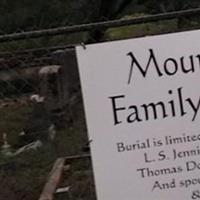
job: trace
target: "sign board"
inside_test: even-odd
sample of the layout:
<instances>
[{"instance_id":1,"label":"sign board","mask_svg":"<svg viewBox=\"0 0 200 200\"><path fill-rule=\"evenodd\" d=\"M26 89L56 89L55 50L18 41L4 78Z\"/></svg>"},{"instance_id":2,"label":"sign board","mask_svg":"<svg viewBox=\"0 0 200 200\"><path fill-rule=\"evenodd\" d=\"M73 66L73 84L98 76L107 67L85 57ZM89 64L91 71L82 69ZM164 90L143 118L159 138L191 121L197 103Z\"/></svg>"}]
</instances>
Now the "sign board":
<instances>
[{"instance_id":1,"label":"sign board","mask_svg":"<svg viewBox=\"0 0 200 200\"><path fill-rule=\"evenodd\" d=\"M184 32L126 40L87 45L85 50L81 45L76 48L88 129L89 137L92 141L91 148L97 195L98 200L165 200L176 199L180 200L200 199L200 75L200 31Z\"/></svg>"}]
</instances>

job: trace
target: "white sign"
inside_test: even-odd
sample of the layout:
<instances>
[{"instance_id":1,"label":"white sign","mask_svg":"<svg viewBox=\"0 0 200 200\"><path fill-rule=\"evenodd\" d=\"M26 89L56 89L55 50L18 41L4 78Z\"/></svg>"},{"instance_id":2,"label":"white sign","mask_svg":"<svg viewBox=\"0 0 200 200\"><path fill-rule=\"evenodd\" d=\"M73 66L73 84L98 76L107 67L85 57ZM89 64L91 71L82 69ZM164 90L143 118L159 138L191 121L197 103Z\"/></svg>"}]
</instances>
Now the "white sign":
<instances>
[{"instance_id":1,"label":"white sign","mask_svg":"<svg viewBox=\"0 0 200 200\"><path fill-rule=\"evenodd\" d=\"M92 140L91 149L97 194L98 200L168 200L175 199L179 200L200 199L200 75L200 31L186 32L119 41L87 45L85 50L81 45L76 48L82 88L89 135L89 139Z\"/></svg>"}]
</instances>

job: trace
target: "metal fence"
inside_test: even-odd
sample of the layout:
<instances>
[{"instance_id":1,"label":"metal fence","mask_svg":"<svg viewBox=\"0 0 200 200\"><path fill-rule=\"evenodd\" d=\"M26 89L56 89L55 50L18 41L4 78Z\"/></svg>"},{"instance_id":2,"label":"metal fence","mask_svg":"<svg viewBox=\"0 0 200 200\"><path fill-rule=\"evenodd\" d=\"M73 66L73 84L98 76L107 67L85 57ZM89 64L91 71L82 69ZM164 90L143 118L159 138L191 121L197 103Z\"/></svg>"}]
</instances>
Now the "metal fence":
<instances>
[{"instance_id":1,"label":"metal fence","mask_svg":"<svg viewBox=\"0 0 200 200\"><path fill-rule=\"evenodd\" d=\"M187 30L191 30L200 28L200 8L187 10L133 18L123 19L86 24L72 26L60 27L51 29L17 33L5 35L0 35L0 94L0 105L1 119L0 132L12 132L11 141L15 131L9 129L16 125L16 129L23 125L15 124L17 120L22 120L24 125L26 123L24 119L19 118L19 116L15 117L13 122L13 117L7 116L8 112L13 112L13 106L20 105L30 107L29 100L30 95L41 92L42 83L38 73L40 69L46 66L59 65L66 65L63 67L68 68L69 75L65 78L70 80L72 74L78 72L70 68L77 65L69 62L74 62L69 53L74 52L75 45L80 45L117 40L142 36L175 32ZM87 164L83 170L77 169L72 171L70 180L75 189L70 189L67 193L67 198L79 200L82 199L90 199L94 198L93 191L91 196L87 193L94 189L94 186L91 171L91 165ZM68 105L76 98L80 98L80 95L72 96L73 92L76 93L77 91L69 92L66 100ZM79 81L76 77L68 82L69 85L64 89L74 88L75 81ZM73 108L63 108L67 114L71 113L70 109L74 109L79 101L75 101ZM82 176L86 180L90 183L86 184L78 179ZM60 62L68 54L67 61ZM24 111L16 114L17 115L24 115ZM13 138L13 146L17 142ZM63 177L69 179L69 172L68 175ZM84 176L89 174L89 179ZM25 113L30 112L29 108ZM61 200L62 197L55 197ZM86 129L85 126L80 129ZM4 108L9 109L4 111ZM8 117L3 118L4 115ZM67 139L71 139L69 136ZM75 186L77 183L79 186ZM9 124L15 123L14 125ZM85 166L81 164L80 166ZM42 183L44 184L44 179Z\"/></svg>"},{"instance_id":2,"label":"metal fence","mask_svg":"<svg viewBox=\"0 0 200 200\"><path fill-rule=\"evenodd\" d=\"M34 74L38 71L34 69L47 65L57 64L57 61L53 58L52 53L57 50L63 50L70 49L77 45L122 39L142 36L187 30L196 29L200 27L199 20L200 9L198 7L197 9L193 9L167 13L139 17L127 19L123 19L78 25L54 28L50 29L31 31L4 35L0 35L1 52L0 55L0 71L1 69L0 78L0 98L19 96L20 94L33 93L38 92L38 86L37 81L33 78L32 74Z\"/></svg>"}]
</instances>

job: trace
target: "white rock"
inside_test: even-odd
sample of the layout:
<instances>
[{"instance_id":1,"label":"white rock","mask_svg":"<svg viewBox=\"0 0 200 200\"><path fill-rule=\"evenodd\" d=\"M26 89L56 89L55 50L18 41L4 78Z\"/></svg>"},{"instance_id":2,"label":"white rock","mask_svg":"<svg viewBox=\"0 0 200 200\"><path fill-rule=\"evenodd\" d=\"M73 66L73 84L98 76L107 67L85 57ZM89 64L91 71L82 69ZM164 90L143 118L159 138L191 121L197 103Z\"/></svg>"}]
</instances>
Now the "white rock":
<instances>
[{"instance_id":1,"label":"white rock","mask_svg":"<svg viewBox=\"0 0 200 200\"><path fill-rule=\"evenodd\" d=\"M33 142L18 149L14 154L14 155L18 155L24 152L26 152L30 150L36 150L42 146L42 142L40 140L36 140L38 141Z\"/></svg>"}]
</instances>

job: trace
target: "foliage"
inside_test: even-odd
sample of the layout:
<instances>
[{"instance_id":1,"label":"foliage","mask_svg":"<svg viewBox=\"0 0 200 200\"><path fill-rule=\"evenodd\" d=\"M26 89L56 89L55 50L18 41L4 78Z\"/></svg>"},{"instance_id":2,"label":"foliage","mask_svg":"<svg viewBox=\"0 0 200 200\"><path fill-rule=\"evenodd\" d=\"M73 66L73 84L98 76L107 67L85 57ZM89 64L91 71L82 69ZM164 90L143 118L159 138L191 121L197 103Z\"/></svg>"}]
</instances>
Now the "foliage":
<instances>
[{"instance_id":1,"label":"foliage","mask_svg":"<svg viewBox=\"0 0 200 200\"><path fill-rule=\"evenodd\" d=\"M200 2L196 0L176 0L178 1L164 0L159 1L153 0L109 0L111 1L103 0L78 0L74 1L66 0L34 0L36 1L28 0L20 0L16 1L10 0L0 0L0 11L1 15L0 22L0 29L2 33L7 33L25 31L29 30L47 28L59 26L77 24L81 24L90 22L94 21L105 20L118 17L121 13L128 14L133 14L136 12L154 13L191 8L198 7ZM128 13L124 13L124 11L128 11Z\"/></svg>"},{"instance_id":2,"label":"foliage","mask_svg":"<svg viewBox=\"0 0 200 200\"><path fill-rule=\"evenodd\" d=\"M96 12L97 7L94 0L93 1L85 0L70 1L68 0L34 0L36 1L28 0L23 0L15 1L9 0L0 1L0 10L1 14L0 23L0 28L3 33L7 33L24 31L36 29L41 29L59 26L76 24L79 23L86 23L92 20L98 12ZM90 10L90 12L86 11Z\"/></svg>"},{"instance_id":3,"label":"foliage","mask_svg":"<svg viewBox=\"0 0 200 200\"><path fill-rule=\"evenodd\" d=\"M171 32L175 32L178 30L177 25L177 21L176 19L174 20L169 20L164 22L149 23L145 24L137 25L126 26L118 28L112 28L108 29L105 33L105 40L115 40L132 38L145 36L159 34L167 33Z\"/></svg>"},{"instance_id":4,"label":"foliage","mask_svg":"<svg viewBox=\"0 0 200 200\"><path fill-rule=\"evenodd\" d=\"M16 1L10 0L0 0L0 7L1 16L0 21L0 34L36 30L71 25L88 23L92 22L122 18L127 15L132 16L138 14L145 14L145 15L192 8L195 8L199 6L200 2L196 0L176 0L178 1L164 0L157 1L155 0L109 0L111 1L103 0L50 0L20 0ZM37 48L58 45L63 45L83 42L88 43L101 41L104 36L106 29L99 30L94 30L88 33L81 33L35 39L14 42L2 44L0 48L0 51L10 51L21 50L29 48ZM181 18L178 23L178 29L188 23L187 19ZM197 17L195 20L191 19L193 23L198 24L199 19Z\"/></svg>"},{"instance_id":5,"label":"foliage","mask_svg":"<svg viewBox=\"0 0 200 200\"><path fill-rule=\"evenodd\" d=\"M67 127L59 131L58 129L56 139L51 143L47 143L36 151L30 151L19 155L14 157L5 157L0 153L0 179L1 183L0 194L0 199L14 200L26 200L24 199L34 200L38 199L44 185L47 179L49 173L57 157L70 155L83 153L81 148L87 143L86 134L86 129L83 115L83 111L82 104L78 104L74 109L73 118L75 120L74 124ZM22 105L24 106L17 105L16 102L13 106L5 107L0 109L0 131L1 129L0 138L0 145L2 145L2 133L6 132L8 136L8 141L12 146L12 151L16 150L16 146L18 146L19 139L18 135L24 126L27 121L26 120L31 113L33 107Z\"/></svg>"}]
</instances>

